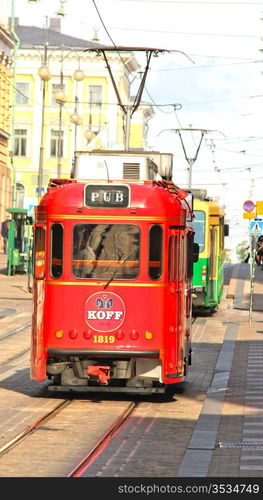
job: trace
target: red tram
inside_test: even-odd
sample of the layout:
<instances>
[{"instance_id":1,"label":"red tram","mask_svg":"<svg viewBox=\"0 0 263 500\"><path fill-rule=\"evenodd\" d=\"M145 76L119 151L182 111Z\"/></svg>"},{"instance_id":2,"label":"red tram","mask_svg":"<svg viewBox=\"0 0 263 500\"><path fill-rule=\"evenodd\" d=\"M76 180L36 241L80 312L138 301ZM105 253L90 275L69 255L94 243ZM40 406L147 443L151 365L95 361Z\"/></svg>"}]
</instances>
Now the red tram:
<instances>
[{"instance_id":1,"label":"red tram","mask_svg":"<svg viewBox=\"0 0 263 500\"><path fill-rule=\"evenodd\" d=\"M168 180L100 180L56 179L51 181L48 190L35 210L34 238L33 315L31 360L31 378L42 382L47 376L51 381L48 390L67 391L111 391L148 393L165 391L168 386L183 380L191 360L191 319L192 305L191 292L193 263L196 259L191 207L187 201L190 195Z\"/></svg>"}]
</instances>

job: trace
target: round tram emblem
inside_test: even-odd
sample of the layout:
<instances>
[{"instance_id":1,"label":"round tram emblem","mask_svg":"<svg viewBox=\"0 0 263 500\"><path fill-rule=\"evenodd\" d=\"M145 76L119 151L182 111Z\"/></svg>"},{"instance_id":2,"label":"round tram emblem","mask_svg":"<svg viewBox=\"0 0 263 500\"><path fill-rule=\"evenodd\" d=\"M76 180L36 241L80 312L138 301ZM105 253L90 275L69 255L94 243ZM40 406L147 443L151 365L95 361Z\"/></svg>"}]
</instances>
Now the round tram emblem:
<instances>
[{"instance_id":1,"label":"round tram emblem","mask_svg":"<svg viewBox=\"0 0 263 500\"><path fill-rule=\"evenodd\" d=\"M248 200L244 202L243 207L244 211L248 212L252 212L254 210L255 206L254 202L250 200Z\"/></svg>"},{"instance_id":2,"label":"round tram emblem","mask_svg":"<svg viewBox=\"0 0 263 500\"><path fill-rule=\"evenodd\" d=\"M84 314L85 320L89 327L94 330L100 332L110 332L120 328L125 318L126 310L124 302L119 295L111 292L105 292L98 292L90 296L85 303L84 310Z\"/></svg>"}]
</instances>

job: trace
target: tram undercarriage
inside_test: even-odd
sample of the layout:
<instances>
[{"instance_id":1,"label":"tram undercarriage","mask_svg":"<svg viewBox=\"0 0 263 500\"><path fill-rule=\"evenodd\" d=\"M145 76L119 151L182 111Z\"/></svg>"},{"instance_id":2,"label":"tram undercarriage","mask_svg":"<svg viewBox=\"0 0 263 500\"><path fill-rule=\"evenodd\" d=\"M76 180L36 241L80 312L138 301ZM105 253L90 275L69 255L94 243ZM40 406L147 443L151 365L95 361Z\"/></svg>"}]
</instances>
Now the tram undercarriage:
<instances>
[{"instance_id":1,"label":"tram undercarriage","mask_svg":"<svg viewBox=\"0 0 263 500\"><path fill-rule=\"evenodd\" d=\"M162 383L161 376L161 360L148 358L108 359L104 358L98 359L87 359L76 356L72 356L67 359L63 359L49 358L47 365L47 377L53 381L48 388L51 391L68 391L72 392L91 391L114 392L157 393L162 393L166 391L166 385Z\"/></svg>"}]
</instances>

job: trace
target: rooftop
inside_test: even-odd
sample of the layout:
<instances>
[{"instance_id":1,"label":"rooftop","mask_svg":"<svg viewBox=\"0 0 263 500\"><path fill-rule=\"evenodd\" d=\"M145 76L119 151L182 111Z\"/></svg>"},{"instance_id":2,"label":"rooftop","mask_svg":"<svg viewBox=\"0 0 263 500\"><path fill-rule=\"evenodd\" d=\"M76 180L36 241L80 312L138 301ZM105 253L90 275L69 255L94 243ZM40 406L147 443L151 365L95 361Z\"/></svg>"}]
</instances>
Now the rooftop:
<instances>
[{"instance_id":1,"label":"rooftop","mask_svg":"<svg viewBox=\"0 0 263 500\"><path fill-rule=\"evenodd\" d=\"M70 47L74 47L74 49L99 48L102 46L96 41L82 39L74 37L61 33L61 27L60 18L49 18L49 25L47 28L43 28L32 26L19 25L19 18L15 18L14 29L20 41L20 49L36 46L43 46L47 41L50 47L56 47L64 45Z\"/></svg>"}]
</instances>

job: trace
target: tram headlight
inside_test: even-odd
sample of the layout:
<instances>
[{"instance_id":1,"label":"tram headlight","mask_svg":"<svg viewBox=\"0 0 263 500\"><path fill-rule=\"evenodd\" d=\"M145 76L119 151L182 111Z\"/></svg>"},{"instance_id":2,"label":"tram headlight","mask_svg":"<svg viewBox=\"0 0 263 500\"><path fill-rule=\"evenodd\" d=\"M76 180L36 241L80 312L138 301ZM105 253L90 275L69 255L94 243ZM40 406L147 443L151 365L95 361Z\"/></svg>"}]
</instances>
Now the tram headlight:
<instances>
[{"instance_id":1,"label":"tram headlight","mask_svg":"<svg viewBox=\"0 0 263 500\"><path fill-rule=\"evenodd\" d=\"M148 331L145 332L145 337L147 340L151 340L153 337L153 336L152 332Z\"/></svg>"},{"instance_id":2,"label":"tram headlight","mask_svg":"<svg viewBox=\"0 0 263 500\"><path fill-rule=\"evenodd\" d=\"M59 329L61 330L57 330L55 333L55 337L57 338L61 338L65 335L64 334L63 330Z\"/></svg>"}]
</instances>

